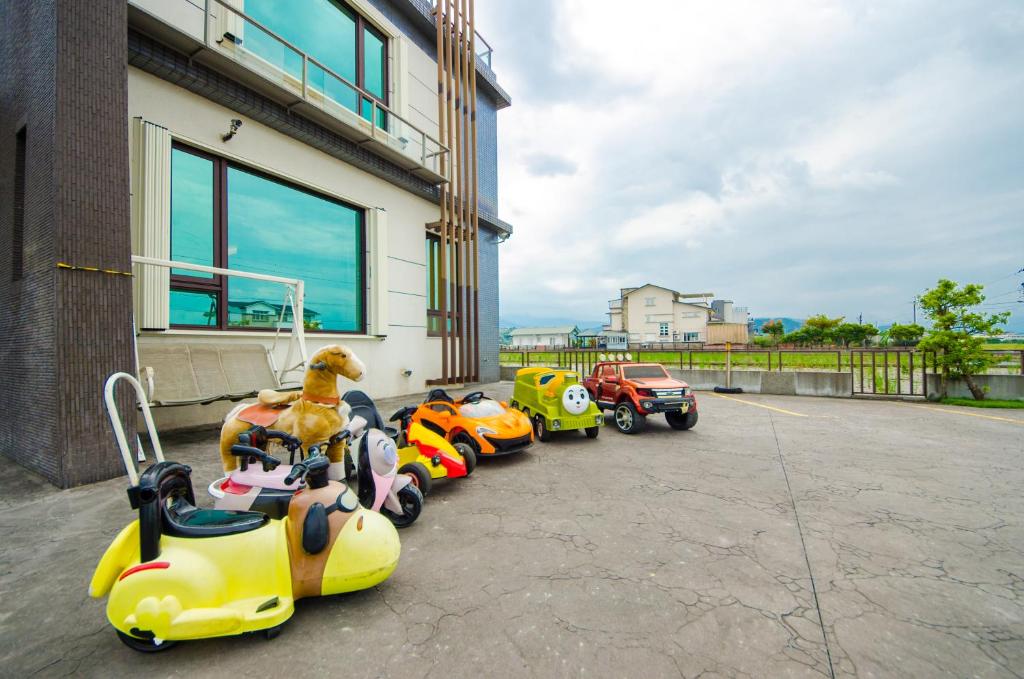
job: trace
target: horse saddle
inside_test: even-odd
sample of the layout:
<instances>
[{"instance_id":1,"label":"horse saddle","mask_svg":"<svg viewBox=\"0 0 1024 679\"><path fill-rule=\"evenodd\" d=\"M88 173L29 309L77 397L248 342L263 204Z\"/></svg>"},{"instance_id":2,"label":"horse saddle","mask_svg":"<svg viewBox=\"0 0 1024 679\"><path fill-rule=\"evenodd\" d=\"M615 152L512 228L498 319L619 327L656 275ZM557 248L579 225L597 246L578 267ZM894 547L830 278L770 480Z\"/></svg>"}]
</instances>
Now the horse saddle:
<instances>
[{"instance_id":1,"label":"horse saddle","mask_svg":"<svg viewBox=\"0 0 1024 679\"><path fill-rule=\"evenodd\" d=\"M247 423L264 427L271 427L280 417L287 408L289 404L280 404L270 405L262 403L256 403L241 410L235 417Z\"/></svg>"}]
</instances>

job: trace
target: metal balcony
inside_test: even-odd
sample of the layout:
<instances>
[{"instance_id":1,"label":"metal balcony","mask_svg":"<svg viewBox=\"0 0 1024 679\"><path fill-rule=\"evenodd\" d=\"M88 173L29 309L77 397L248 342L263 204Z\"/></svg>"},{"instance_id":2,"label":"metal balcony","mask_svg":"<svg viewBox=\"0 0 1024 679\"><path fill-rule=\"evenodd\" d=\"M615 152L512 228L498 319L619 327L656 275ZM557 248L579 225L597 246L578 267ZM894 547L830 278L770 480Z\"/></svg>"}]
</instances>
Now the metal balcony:
<instances>
[{"instance_id":1,"label":"metal balcony","mask_svg":"<svg viewBox=\"0 0 1024 679\"><path fill-rule=\"evenodd\" d=\"M219 71L351 140L435 185L449 180L441 173L441 158L450 151L436 139L395 112L370 93L340 76L319 61L244 13L221 0L129 0L129 23L190 57Z\"/></svg>"}]
</instances>

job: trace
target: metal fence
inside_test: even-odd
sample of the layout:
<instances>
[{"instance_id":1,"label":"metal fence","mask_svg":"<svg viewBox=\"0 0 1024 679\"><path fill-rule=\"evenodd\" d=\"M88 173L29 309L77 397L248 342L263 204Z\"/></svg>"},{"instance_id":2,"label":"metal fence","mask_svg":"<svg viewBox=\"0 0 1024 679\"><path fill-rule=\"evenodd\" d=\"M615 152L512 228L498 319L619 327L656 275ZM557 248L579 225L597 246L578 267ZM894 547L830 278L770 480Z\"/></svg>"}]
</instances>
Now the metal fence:
<instances>
[{"instance_id":1,"label":"metal fence","mask_svg":"<svg viewBox=\"0 0 1024 679\"><path fill-rule=\"evenodd\" d=\"M625 351L556 348L551 350L503 350L500 354L500 364L510 366L538 366L571 369L585 375L591 373L595 364L602 359L660 363L666 367L684 370L785 371L846 372L851 373L853 394L926 395L928 383L939 371L936 353L905 348L835 349L746 349L727 351L723 349L704 349L652 350L640 349ZM996 362L987 373L1018 375L1024 374L1024 350L992 350Z\"/></svg>"}]
</instances>

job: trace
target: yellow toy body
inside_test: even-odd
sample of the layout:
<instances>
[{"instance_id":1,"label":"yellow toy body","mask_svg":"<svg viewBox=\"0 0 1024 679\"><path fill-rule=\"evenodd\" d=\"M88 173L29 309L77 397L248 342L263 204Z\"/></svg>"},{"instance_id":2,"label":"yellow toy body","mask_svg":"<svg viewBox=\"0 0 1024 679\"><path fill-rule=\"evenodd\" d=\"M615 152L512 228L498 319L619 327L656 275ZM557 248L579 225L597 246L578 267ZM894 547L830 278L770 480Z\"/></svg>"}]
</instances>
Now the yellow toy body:
<instances>
[{"instance_id":1,"label":"yellow toy body","mask_svg":"<svg viewBox=\"0 0 1024 679\"><path fill-rule=\"evenodd\" d=\"M103 556L90 583L90 595L98 599L108 594L107 615L111 625L130 636L133 629L150 631L159 640L185 640L235 635L276 627L290 618L294 610L285 518L249 532L213 539L161 537L159 558L149 563L156 567L130 572L140 565L137 519L122 530ZM368 589L386 580L397 566L400 550L397 534L391 522L379 514L359 507L337 536L323 572L320 595L329 595Z\"/></svg>"},{"instance_id":2,"label":"yellow toy body","mask_svg":"<svg viewBox=\"0 0 1024 679\"><path fill-rule=\"evenodd\" d=\"M431 478L458 478L468 475L465 459L444 437L428 429L418 422L411 422L405 436L408 445L398 449L400 473L405 465L416 462L420 463L429 471Z\"/></svg>"}]
</instances>

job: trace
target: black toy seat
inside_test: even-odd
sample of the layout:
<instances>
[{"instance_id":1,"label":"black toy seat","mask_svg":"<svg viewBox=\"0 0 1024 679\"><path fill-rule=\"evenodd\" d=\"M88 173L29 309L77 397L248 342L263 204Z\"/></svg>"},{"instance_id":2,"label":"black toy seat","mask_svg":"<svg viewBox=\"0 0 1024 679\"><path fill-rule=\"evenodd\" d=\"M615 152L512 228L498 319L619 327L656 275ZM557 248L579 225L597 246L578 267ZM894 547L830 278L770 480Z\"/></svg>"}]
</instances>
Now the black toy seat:
<instances>
[{"instance_id":1,"label":"black toy seat","mask_svg":"<svg viewBox=\"0 0 1024 679\"><path fill-rule=\"evenodd\" d=\"M160 535L188 538L216 537L248 532L269 523L269 516L260 512L207 509L195 508L195 499L190 477L191 467L174 462L165 461L149 466L140 476L139 485L129 491L140 517L140 551L143 561L151 560L159 554Z\"/></svg>"},{"instance_id":2,"label":"black toy seat","mask_svg":"<svg viewBox=\"0 0 1024 679\"><path fill-rule=\"evenodd\" d=\"M361 416L367 421L368 428L375 428L380 430L384 430L384 422L372 399L364 392L357 390L347 391L342 397L342 400L350 406L352 416Z\"/></svg>"},{"instance_id":3,"label":"black toy seat","mask_svg":"<svg viewBox=\"0 0 1024 679\"><path fill-rule=\"evenodd\" d=\"M378 429L394 440L400 433L395 427L386 425L372 399L364 392L357 390L352 390L344 394L341 399L350 406L352 416L362 416L367 422L367 427Z\"/></svg>"},{"instance_id":4,"label":"black toy seat","mask_svg":"<svg viewBox=\"0 0 1024 679\"><path fill-rule=\"evenodd\" d=\"M180 497L163 509L164 534L186 538L195 538L225 536L251 531L268 523L270 519L266 514L260 512L196 508Z\"/></svg>"},{"instance_id":5,"label":"black toy seat","mask_svg":"<svg viewBox=\"0 0 1024 679\"><path fill-rule=\"evenodd\" d=\"M453 398L443 389L439 388L435 388L428 393L424 403L436 401L442 401L450 404L454 404Z\"/></svg>"}]
</instances>

